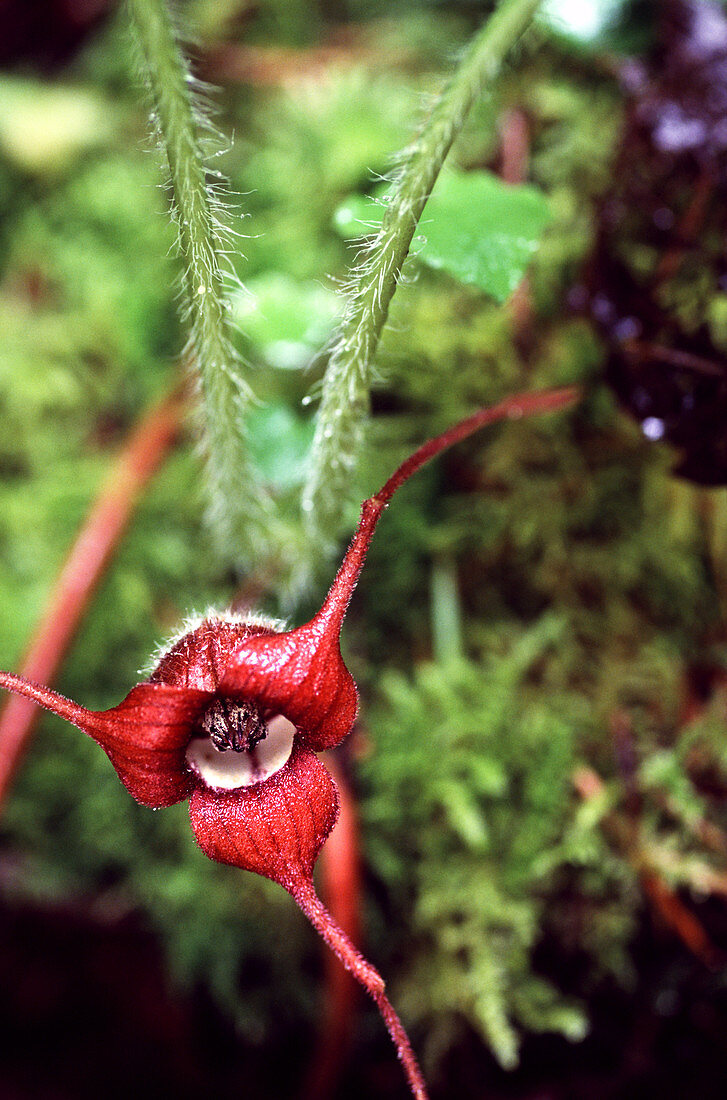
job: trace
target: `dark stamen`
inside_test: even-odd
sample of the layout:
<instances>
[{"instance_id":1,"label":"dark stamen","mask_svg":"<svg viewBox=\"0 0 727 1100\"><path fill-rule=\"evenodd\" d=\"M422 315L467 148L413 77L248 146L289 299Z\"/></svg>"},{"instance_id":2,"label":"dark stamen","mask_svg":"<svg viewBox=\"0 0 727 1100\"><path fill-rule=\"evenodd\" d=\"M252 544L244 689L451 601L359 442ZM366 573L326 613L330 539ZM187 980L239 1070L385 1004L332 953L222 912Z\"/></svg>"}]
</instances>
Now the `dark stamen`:
<instances>
[{"instance_id":1,"label":"dark stamen","mask_svg":"<svg viewBox=\"0 0 727 1100\"><path fill-rule=\"evenodd\" d=\"M215 748L223 752L231 749L236 752L250 751L266 737L267 729L259 709L252 703L244 701L238 702L227 699L218 698L211 704L202 717L201 726L204 733L209 736Z\"/></svg>"}]
</instances>

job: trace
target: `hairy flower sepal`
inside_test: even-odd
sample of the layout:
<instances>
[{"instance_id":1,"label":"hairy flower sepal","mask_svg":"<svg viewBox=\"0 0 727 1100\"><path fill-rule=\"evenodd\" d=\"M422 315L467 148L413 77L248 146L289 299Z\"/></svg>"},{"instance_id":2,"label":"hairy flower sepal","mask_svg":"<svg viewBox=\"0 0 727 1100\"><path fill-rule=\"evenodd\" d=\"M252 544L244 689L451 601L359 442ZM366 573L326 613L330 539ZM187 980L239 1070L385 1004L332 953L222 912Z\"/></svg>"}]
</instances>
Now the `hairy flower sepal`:
<instances>
[{"instance_id":1,"label":"hairy flower sepal","mask_svg":"<svg viewBox=\"0 0 727 1100\"><path fill-rule=\"evenodd\" d=\"M382 979L335 924L315 894L312 872L319 851L337 820L338 798L333 779L314 753L339 744L352 729L358 706L357 689L340 653L339 640L342 623L378 520L397 488L431 458L488 423L562 408L576 400L575 389L561 389L514 397L480 411L422 446L396 470L379 492L364 503L358 528L320 611L307 624L287 632L265 620L213 614L185 632L162 656L147 682L136 685L119 705L107 711L90 711L43 686L0 671L0 686L30 698L80 728L105 750L124 785L137 801L154 809L190 798L191 824L200 847L210 858L267 876L288 890L325 940L374 998L396 1045L414 1096L425 1097L425 1086L404 1030L386 997Z\"/></svg>"},{"instance_id":2,"label":"hairy flower sepal","mask_svg":"<svg viewBox=\"0 0 727 1100\"><path fill-rule=\"evenodd\" d=\"M193 830L199 846L211 859L258 873L278 883L288 891L345 965L371 993L383 994L384 983L377 971L365 961L345 935L334 923L316 895L312 877L314 865L321 847L336 823L339 805L337 789L329 772L313 752L301 746L296 746L286 764L265 782L239 790L221 792L199 787L190 798L190 816Z\"/></svg>"},{"instance_id":3,"label":"hairy flower sepal","mask_svg":"<svg viewBox=\"0 0 727 1100\"><path fill-rule=\"evenodd\" d=\"M46 687L32 683L10 673L0 672L0 687L25 696L73 724L90 736L105 750L125 787L140 804L153 808L173 805L189 796L194 781L184 758L192 730L211 697L209 693L167 684L145 683L137 685L117 707L101 712L88 710Z\"/></svg>"},{"instance_id":4,"label":"hairy flower sepal","mask_svg":"<svg viewBox=\"0 0 727 1100\"><path fill-rule=\"evenodd\" d=\"M321 845L334 826L338 813L338 794L329 772L313 752L296 745L287 762L266 781L235 790L218 791L199 785L190 798L190 815L195 836L202 850L212 859L244 868L273 879L294 895L304 880L309 880Z\"/></svg>"}]
</instances>

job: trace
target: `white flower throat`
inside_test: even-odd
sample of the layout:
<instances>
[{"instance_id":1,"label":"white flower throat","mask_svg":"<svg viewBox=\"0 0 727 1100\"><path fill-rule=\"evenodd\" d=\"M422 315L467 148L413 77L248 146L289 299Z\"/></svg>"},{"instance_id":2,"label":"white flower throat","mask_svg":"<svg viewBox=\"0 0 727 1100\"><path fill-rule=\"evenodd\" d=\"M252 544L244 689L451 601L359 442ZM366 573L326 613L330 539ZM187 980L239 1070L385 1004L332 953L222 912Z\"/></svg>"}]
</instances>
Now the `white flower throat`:
<instances>
[{"instance_id":1,"label":"white flower throat","mask_svg":"<svg viewBox=\"0 0 727 1100\"><path fill-rule=\"evenodd\" d=\"M281 714L264 721L257 707L245 702L217 699L205 713L200 725L204 735L192 739L186 751L186 760L191 769L207 787L217 790L231 790L263 782L282 768L291 756L296 727Z\"/></svg>"}]
</instances>

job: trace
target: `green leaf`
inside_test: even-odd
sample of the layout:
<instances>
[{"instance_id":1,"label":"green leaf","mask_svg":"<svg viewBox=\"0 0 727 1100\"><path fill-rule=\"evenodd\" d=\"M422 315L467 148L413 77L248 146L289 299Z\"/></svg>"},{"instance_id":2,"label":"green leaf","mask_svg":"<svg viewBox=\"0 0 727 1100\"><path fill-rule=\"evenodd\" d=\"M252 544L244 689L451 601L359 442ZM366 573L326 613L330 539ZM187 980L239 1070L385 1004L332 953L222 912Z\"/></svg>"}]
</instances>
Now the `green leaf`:
<instances>
[{"instance_id":1,"label":"green leaf","mask_svg":"<svg viewBox=\"0 0 727 1100\"><path fill-rule=\"evenodd\" d=\"M314 282L300 281L281 273L269 273L247 281L245 287L233 295L232 304L233 318L245 336L258 346L270 365L279 369L294 370L305 367L330 334L340 308L340 299L334 291Z\"/></svg>"},{"instance_id":2,"label":"green leaf","mask_svg":"<svg viewBox=\"0 0 727 1100\"><path fill-rule=\"evenodd\" d=\"M247 417L248 443L253 460L267 481L277 489L284 490L297 486L302 482L306 459L313 437L314 427L312 419L304 419L298 416L285 404L271 404L253 410Z\"/></svg>"},{"instance_id":3,"label":"green leaf","mask_svg":"<svg viewBox=\"0 0 727 1100\"><path fill-rule=\"evenodd\" d=\"M536 188L529 185L508 185L490 173L482 171L464 173L452 170L440 177L424 210L420 224L420 236L425 242L415 252L417 259L432 268L444 270L461 281L477 286L499 302L505 301L520 282L551 217L545 196ZM352 196L335 213L335 225L341 235L349 239L368 235L380 225L385 205L380 200L386 196L386 187L375 192L375 202L361 196Z\"/></svg>"}]
</instances>

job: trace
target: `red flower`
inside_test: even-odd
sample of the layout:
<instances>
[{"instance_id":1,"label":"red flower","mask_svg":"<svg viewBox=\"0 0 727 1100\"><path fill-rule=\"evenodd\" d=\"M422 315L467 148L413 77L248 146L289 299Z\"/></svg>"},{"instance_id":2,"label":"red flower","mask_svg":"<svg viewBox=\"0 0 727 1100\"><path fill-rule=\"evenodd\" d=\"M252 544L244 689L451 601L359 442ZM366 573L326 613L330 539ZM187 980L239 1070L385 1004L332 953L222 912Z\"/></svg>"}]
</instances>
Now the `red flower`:
<instances>
[{"instance_id":1,"label":"red flower","mask_svg":"<svg viewBox=\"0 0 727 1100\"><path fill-rule=\"evenodd\" d=\"M184 633L164 654L148 681L136 685L118 706L103 712L90 711L49 689L0 671L0 686L32 699L87 733L105 750L124 785L139 803L156 809L189 798L191 822L198 844L210 858L261 874L279 883L289 892L342 961L375 998L397 1047L415 1096L425 1097L425 1086L403 1029L384 993L384 982L335 925L315 893L312 877L314 863L338 816L338 795L332 778L315 753L338 745L351 730L359 707L356 686L340 654L339 639L342 622L380 515L399 486L435 454L494 420L557 409L575 400L575 390L563 389L512 398L478 413L421 447L396 471L379 493L365 502L357 531L320 611L307 624L287 632L260 618L210 615Z\"/></svg>"}]
</instances>

